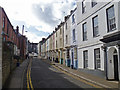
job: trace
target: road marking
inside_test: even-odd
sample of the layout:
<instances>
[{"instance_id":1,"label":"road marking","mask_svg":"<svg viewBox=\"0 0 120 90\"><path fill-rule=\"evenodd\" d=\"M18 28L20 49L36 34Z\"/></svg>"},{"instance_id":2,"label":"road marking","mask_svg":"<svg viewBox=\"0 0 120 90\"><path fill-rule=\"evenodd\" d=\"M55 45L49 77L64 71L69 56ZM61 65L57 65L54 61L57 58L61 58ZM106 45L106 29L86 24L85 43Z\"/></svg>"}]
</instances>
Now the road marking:
<instances>
[{"instance_id":1,"label":"road marking","mask_svg":"<svg viewBox=\"0 0 120 90\"><path fill-rule=\"evenodd\" d=\"M43 61L51 65L55 68L67 75L72 77L73 78L85 83L86 84L92 86L96 88L99 88L103 90L106 90L105 87L104 87L97 85L94 84L89 82L88 81L81 78L72 74L73 73L68 73L67 70L63 69L63 70L56 66L52 64L51 63L44 60ZM97 84L97 83L96 82L96 84Z\"/></svg>"},{"instance_id":2,"label":"road marking","mask_svg":"<svg viewBox=\"0 0 120 90\"><path fill-rule=\"evenodd\" d=\"M85 83L96 88L104 88L97 85L91 83L81 79L80 78L66 72L61 70L61 69L53 65L52 64L53 67L59 70L67 75L72 77L73 78Z\"/></svg>"},{"instance_id":3,"label":"road marking","mask_svg":"<svg viewBox=\"0 0 120 90\"><path fill-rule=\"evenodd\" d=\"M27 71L27 86L28 90L30 90L30 88L33 90L34 90L32 83L30 74L31 72L31 65L32 59L30 59L30 60Z\"/></svg>"},{"instance_id":4,"label":"road marking","mask_svg":"<svg viewBox=\"0 0 120 90\"><path fill-rule=\"evenodd\" d=\"M27 86L28 90L30 90L29 81L28 77L29 78L28 76L29 66L28 64L27 75Z\"/></svg>"},{"instance_id":5,"label":"road marking","mask_svg":"<svg viewBox=\"0 0 120 90\"><path fill-rule=\"evenodd\" d=\"M30 85L32 89L33 90L33 87L30 74L31 70L31 69L30 67L29 74L29 79ZM31 62L30 65L31 67Z\"/></svg>"}]
</instances>

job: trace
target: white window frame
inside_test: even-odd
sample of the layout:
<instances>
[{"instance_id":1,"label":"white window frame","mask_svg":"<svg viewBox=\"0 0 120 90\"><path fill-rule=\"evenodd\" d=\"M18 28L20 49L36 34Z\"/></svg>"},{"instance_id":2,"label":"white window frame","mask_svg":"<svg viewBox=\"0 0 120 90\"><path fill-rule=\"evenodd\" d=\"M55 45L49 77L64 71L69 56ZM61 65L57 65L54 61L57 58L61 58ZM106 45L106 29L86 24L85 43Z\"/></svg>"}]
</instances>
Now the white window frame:
<instances>
[{"instance_id":1,"label":"white window frame","mask_svg":"<svg viewBox=\"0 0 120 90\"><path fill-rule=\"evenodd\" d=\"M98 15L92 18L93 26L93 37L95 37L99 36L99 28L98 24L99 26L98 19ZM97 24L96 27L94 23L96 23L94 21L97 17ZM96 34L96 32L97 32L97 33Z\"/></svg>"},{"instance_id":2,"label":"white window frame","mask_svg":"<svg viewBox=\"0 0 120 90\"><path fill-rule=\"evenodd\" d=\"M82 24L83 34L83 41L87 41L87 22L86 22ZM84 28L84 25L86 25L86 28Z\"/></svg>"},{"instance_id":3,"label":"white window frame","mask_svg":"<svg viewBox=\"0 0 120 90\"><path fill-rule=\"evenodd\" d=\"M88 68L88 50L84 50L86 51L83 51L83 55L84 63L84 68Z\"/></svg>"},{"instance_id":4,"label":"white window frame","mask_svg":"<svg viewBox=\"0 0 120 90\"><path fill-rule=\"evenodd\" d=\"M77 41L76 40L75 30L74 28L72 32L73 38L73 43Z\"/></svg>"},{"instance_id":5,"label":"white window frame","mask_svg":"<svg viewBox=\"0 0 120 90\"><path fill-rule=\"evenodd\" d=\"M86 12L86 1L84 0L82 2L82 14Z\"/></svg>"},{"instance_id":6,"label":"white window frame","mask_svg":"<svg viewBox=\"0 0 120 90\"><path fill-rule=\"evenodd\" d=\"M115 13L114 5L113 5L106 10L107 16L107 20L108 32L110 32L116 30L116 26ZM110 9L113 8L114 12L113 10L114 16L110 18L109 17L109 12L108 14L109 9ZM113 27L113 28L110 27L114 26ZM112 23L111 24L111 22L112 22Z\"/></svg>"},{"instance_id":7,"label":"white window frame","mask_svg":"<svg viewBox=\"0 0 120 90\"><path fill-rule=\"evenodd\" d=\"M91 4L93 8L97 3L97 1L96 0L92 0Z\"/></svg>"},{"instance_id":8,"label":"white window frame","mask_svg":"<svg viewBox=\"0 0 120 90\"><path fill-rule=\"evenodd\" d=\"M95 65L95 69L100 69L101 68L101 64L100 53L100 48L96 48L95 50L94 48L94 55ZM95 53L98 52L97 49L98 51L99 49L99 53ZM98 66L98 64L99 64L99 65Z\"/></svg>"}]
</instances>

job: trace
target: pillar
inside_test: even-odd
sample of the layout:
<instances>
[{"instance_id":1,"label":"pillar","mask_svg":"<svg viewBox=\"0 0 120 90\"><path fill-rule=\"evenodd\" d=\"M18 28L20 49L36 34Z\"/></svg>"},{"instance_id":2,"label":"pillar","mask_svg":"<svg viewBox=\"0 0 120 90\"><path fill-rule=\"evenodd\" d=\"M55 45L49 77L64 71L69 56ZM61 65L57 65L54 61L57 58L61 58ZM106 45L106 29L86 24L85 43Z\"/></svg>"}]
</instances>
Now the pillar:
<instances>
[{"instance_id":1,"label":"pillar","mask_svg":"<svg viewBox=\"0 0 120 90\"><path fill-rule=\"evenodd\" d=\"M108 66L107 65L108 60L107 62L107 48L104 44L104 46L102 46L102 50L104 51L104 70L106 78L106 80L108 80L108 76L107 71L108 67L107 69Z\"/></svg>"},{"instance_id":2,"label":"pillar","mask_svg":"<svg viewBox=\"0 0 120 90\"><path fill-rule=\"evenodd\" d=\"M118 58L119 62L118 60L118 66L119 78L118 88L120 88L120 45L117 45L118 51Z\"/></svg>"}]
</instances>

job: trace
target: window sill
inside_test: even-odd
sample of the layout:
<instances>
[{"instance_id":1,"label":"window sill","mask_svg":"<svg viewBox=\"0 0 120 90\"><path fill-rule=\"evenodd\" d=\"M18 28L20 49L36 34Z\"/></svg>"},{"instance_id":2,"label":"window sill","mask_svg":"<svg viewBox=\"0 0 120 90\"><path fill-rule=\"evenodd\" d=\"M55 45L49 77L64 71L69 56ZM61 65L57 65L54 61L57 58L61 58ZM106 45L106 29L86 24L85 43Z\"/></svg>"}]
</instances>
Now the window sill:
<instances>
[{"instance_id":1,"label":"window sill","mask_svg":"<svg viewBox=\"0 0 120 90\"><path fill-rule=\"evenodd\" d=\"M83 12L81 13L83 14L87 13L85 12L87 11Z\"/></svg>"},{"instance_id":2,"label":"window sill","mask_svg":"<svg viewBox=\"0 0 120 90\"><path fill-rule=\"evenodd\" d=\"M88 41L88 39L84 40L82 41Z\"/></svg>"},{"instance_id":3,"label":"window sill","mask_svg":"<svg viewBox=\"0 0 120 90\"><path fill-rule=\"evenodd\" d=\"M96 68L95 70L101 71L101 68Z\"/></svg>"},{"instance_id":4,"label":"window sill","mask_svg":"<svg viewBox=\"0 0 120 90\"><path fill-rule=\"evenodd\" d=\"M72 42L75 43L77 41L75 40Z\"/></svg>"},{"instance_id":5,"label":"window sill","mask_svg":"<svg viewBox=\"0 0 120 90\"><path fill-rule=\"evenodd\" d=\"M107 32L108 33L112 32L118 29L116 28Z\"/></svg>"},{"instance_id":6,"label":"window sill","mask_svg":"<svg viewBox=\"0 0 120 90\"><path fill-rule=\"evenodd\" d=\"M72 25L76 24L74 23L76 22L72 22Z\"/></svg>"},{"instance_id":7,"label":"window sill","mask_svg":"<svg viewBox=\"0 0 120 90\"><path fill-rule=\"evenodd\" d=\"M101 35L98 34L97 36L93 36L93 38L99 37Z\"/></svg>"}]
</instances>

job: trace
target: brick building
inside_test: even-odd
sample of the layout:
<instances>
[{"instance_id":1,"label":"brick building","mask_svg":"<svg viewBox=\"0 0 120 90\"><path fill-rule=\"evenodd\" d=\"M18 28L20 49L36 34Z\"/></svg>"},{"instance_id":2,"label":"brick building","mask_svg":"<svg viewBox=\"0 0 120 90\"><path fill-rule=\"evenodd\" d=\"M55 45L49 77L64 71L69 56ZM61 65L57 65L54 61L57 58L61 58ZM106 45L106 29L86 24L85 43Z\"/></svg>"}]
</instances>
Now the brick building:
<instances>
[{"instance_id":1,"label":"brick building","mask_svg":"<svg viewBox=\"0 0 120 90\"><path fill-rule=\"evenodd\" d=\"M3 66L1 67L0 68L2 68L2 71L0 71L0 75L2 76L2 82L1 80L0 84L3 86L5 83L10 73L16 66L16 64L20 59L23 60L26 58L26 49L27 38L23 35L19 33L19 28L17 25L16 29L14 29L6 13L2 7L0 7L0 50L1 48L0 53L0 66Z\"/></svg>"}]
</instances>

